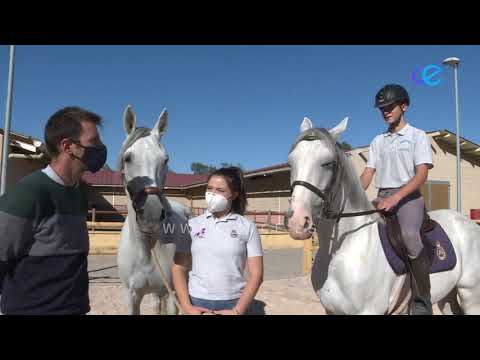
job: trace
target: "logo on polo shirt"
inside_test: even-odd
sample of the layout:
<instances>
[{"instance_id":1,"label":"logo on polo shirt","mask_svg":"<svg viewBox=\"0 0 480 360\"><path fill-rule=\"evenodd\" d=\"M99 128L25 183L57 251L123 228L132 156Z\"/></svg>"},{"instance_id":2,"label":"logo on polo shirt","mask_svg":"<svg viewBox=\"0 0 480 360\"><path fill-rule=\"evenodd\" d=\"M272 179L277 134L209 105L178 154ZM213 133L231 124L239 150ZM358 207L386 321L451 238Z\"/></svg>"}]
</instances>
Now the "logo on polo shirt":
<instances>
[{"instance_id":1,"label":"logo on polo shirt","mask_svg":"<svg viewBox=\"0 0 480 360\"><path fill-rule=\"evenodd\" d=\"M238 234L236 230L234 228L231 232L231 237L233 238L237 238L238 236Z\"/></svg>"},{"instance_id":2,"label":"logo on polo shirt","mask_svg":"<svg viewBox=\"0 0 480 360\"><path fill-rule=\"evenodd\" d=\"M194 237L199 238L203 238L205 237L206 229L207 228L202 228L201 230L195 233L194 232Z\"/></svg>"}]
</instances>

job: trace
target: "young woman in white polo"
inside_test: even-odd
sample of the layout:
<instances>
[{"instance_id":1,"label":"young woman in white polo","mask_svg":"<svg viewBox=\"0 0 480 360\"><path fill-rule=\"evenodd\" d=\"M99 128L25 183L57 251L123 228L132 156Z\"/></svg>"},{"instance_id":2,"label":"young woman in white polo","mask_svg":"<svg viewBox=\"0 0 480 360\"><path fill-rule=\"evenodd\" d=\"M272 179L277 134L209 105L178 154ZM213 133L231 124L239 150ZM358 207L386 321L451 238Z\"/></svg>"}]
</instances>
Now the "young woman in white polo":
<instances>
[{"instance_id":1,"label":"young woman in white polo","mask_svg":"<svg viewBox=\"0 0 480 360\"><path fill-rule=\"evenodd\" d=\"M254 223L244 216L247 203L242 170L236 167L218 169L209 176L206 194L207 210L204 214L189 220L191 244L178 244L172 269L173 282L183 313L191 315L212 314L223 315L241 315L246 313L249 306L254 299L263 280L263 253L260 236ZM248 279L244 276L248 268Z\"/></svg>"}]
</instances>

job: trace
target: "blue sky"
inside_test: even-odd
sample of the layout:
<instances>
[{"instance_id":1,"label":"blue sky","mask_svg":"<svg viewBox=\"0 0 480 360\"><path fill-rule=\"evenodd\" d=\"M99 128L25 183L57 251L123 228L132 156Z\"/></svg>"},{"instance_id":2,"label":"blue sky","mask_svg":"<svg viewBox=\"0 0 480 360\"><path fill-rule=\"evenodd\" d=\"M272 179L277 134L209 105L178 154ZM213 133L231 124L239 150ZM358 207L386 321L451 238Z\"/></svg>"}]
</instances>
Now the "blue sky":
<instances>
[{"instance_id":1,"label":"blue sky","mask_svg":"<svg viewBox=\"0 0 480 360\"><path fill-rule=\"evenodd\" d=\"M411 124L427 131L447 129L455 133L455 111L453 70L446 69L436 77L441 80L437 86L419 85L412 80L412 72L418 67L440 63L445 57L456 56L460 58L459 84L461 135L480 145L480 126L476 112L480 80L480 46L247 46L16 46L16 59L12 127L13 131L43 139L43 129L50 115L63 106L77 105L99 113L105 122L101 135L109 150L108 165L115 167L118 152L125 137L122 124L122 113L127 104L131 104L137 114L138 126L152 127L165 106L169 112L169 129L163 140L170 157L170 167L174 172L189 173L192 161L218 165L222 162L241 163L248 171L285 162L289 148L298 133L303 116L309 116L316 126L331 128L348 115L351 119L342 139L356 147L366 145L385 127L378 111L373 108L374 95L384 83L395 82L404 85L410 93L412 101L407 117ZM0 49L0 127L4 127L8 66L8 46L2 45Z\"/></svg>"}]
</instances>

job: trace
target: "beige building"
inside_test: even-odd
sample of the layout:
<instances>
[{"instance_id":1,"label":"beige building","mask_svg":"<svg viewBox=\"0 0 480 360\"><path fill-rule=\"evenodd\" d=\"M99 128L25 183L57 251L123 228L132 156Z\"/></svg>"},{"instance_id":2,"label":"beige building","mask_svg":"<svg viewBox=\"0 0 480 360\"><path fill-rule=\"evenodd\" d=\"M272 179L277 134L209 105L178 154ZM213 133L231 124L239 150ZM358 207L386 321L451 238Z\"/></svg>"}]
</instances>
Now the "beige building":
<instances>
[{"instance_id":1,"label":"beige building","mask_svg":"<svg viewBox=\"0 0 480 360\"><path fill-rule=\"evenodd\" d=\"M44 148L41 141L32 137L10 132L9 156L8 160L7 179L6 190L25 176L37 170L45 167L49 160L45 155ZM3 155L4 130L0 128L0 146ZM2 157L0 154L0 170L2 166Z\"/></svg>"}]
</instances>

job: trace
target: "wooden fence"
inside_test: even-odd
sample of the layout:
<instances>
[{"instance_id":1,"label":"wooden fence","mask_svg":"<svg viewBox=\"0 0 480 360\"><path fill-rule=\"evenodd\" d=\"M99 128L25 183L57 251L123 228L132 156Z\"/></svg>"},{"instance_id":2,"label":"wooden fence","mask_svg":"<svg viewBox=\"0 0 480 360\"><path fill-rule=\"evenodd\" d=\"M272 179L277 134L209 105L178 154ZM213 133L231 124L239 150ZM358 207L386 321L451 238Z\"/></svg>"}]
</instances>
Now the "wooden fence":
<instances>
[{"instance_id":1,"label":"wooden fence","mask_svg":"<svg viewBox=\"0 0 480 360\"><path fill-rule=\"evenodd\" d=\"M279 231L285 231L284 220L284 212L268 211L251 211L246 212L245 216L254 222L259 229L263 229ZM93 208L87 212L89 215L87 221L88 226L92 231L99 230L120 230L124 222L98 221L98 217L102 215L117 215L126 216L128 212L127 210L98 210ZM205 212L205 208L193 208L191 213L195 216L201 215Z\"/></svg>"}]
</instances>

